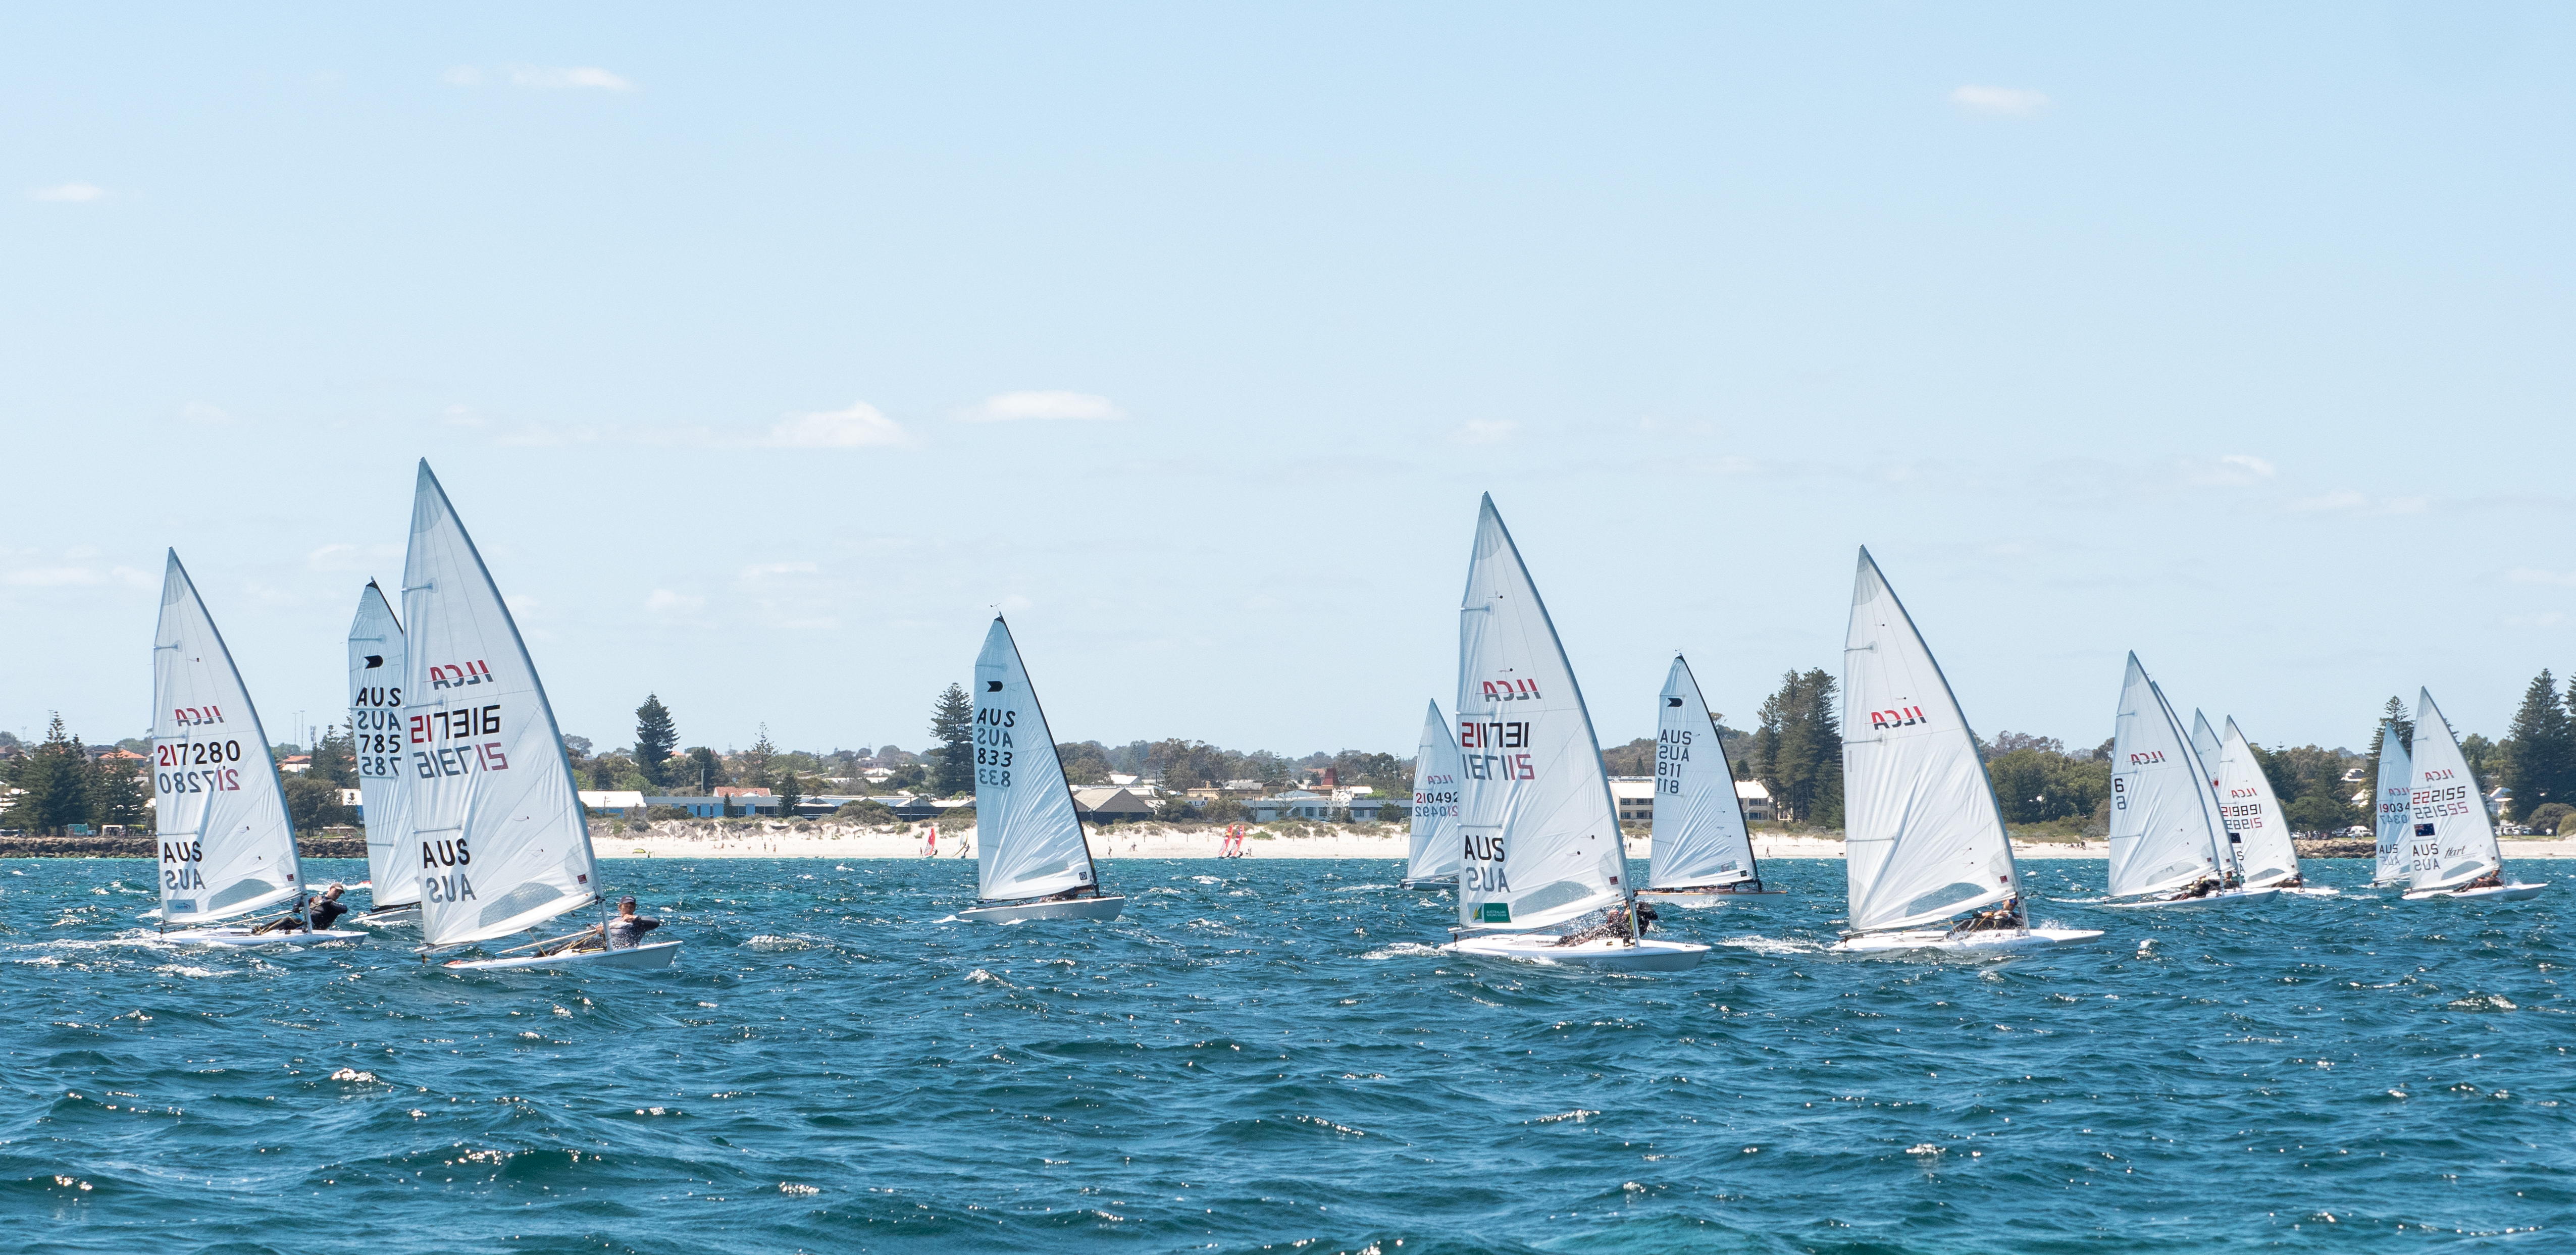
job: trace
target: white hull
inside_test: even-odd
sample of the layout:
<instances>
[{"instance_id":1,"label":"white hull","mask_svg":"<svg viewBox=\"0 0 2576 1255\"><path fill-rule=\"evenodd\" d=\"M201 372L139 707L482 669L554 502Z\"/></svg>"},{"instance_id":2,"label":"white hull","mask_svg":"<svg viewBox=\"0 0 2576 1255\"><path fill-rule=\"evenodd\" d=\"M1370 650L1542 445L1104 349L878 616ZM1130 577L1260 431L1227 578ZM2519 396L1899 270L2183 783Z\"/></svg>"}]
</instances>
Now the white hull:
<instances>
[{"instance_id":1,"label":"white hull","mask_svg":"<svg viewBox=\"0 0 2576 1255\"><path fill-rule=\"evenodd\" d=\"M2404 893L2400 900L2412 902L2443 900L2522 900L2535 897L2549 882L2530 884L2516 883L2472 889L2436 889Z\"/></svg>"},{"instance_id":2,"label":"white hull","mask_svg":"<svg viewBox=\"0 0 2576 1255\"><path fill-rule=\"evenodd\" d=\"M192 928L162 933L159 939L176 944L198 944L231 947L242 947L284 944L302 945L328 941L364 939L370 935L363 932L336 930L312 932L278 930L256 935L246 928Z\"/></svg>"},{"instance_id":3,"label":"white hull","mask_svg":"<svg viewBox=\"0 0 2576 1255\"><path fill-rule=\"evenodd\" d=\"M348 924L369 927L406 926L418 926L421 918L421 910L418 904L408 904L364 913L348 917L344 922Z\"/></svg>"},{"instance_id":4,"label":"white hull","mask_svg":"<svg viewBox=\"0 0 2576 1255\"><path fill-rule=\"evenodd\" d=\"M1957 935L1940 928L1874 933L1845 938L1830 948L1835 953L1883 953L1922 950L1952 951L2005 952L2101 938L2102 931L2058 928L1991 929Z\"/></svg>"},{"instance_id":5,"label":"white hull","mask_svg":"<svg viewBox=\"0 0 2576 1255\"><path fill-rule=\"evenodd\" d=\"M1740 888L1731 885L1702 889L1646 889L1638 891L1636 896L1641 899L1688 902L1699 901L1715 901L1739 898L1754 898L1787 895L1787 890L1768 888Z\"/></svg>"},{"instance_id":6,"label":"white hull","mask_svg":"<svg viewBox=\"0 0 2576 1255\"><path fill-rule=\"evenodd\" d=\"M959 918L981 923L1005 924L1029 921L1068 919L1108 920L1118 918L1127 900L1122 896L1103 896L978 907L958 912Z\"/></svg>"},{"instance_id":7,"label":"white hull","mask_svg":"<svg viewBox=\"0 0 2576 1255\"><path fill-rule=\"evenodd\" d=\"M1439 948L1444 952L1476 957L1500 958L1546 964L1584 966L1626 971L1680 971L1695 967L1711 947L1696 944L1650 940L1630 942L1610 937L1567 946L1558 946L1550 936L1514 935L1464 938Z\"/></svg>"},{"instance_id":8,"label":"white hull","mask_svg":"<svg viewBox=\"0 0 2576 1255\"><path fill-rule=\"evenodd\" d=\"M2115 908L2203 908L2241 905L2274 897L2283 891L2276 888L2261 888L2224 890L2201 897L2180 899L2158 899L2139 901L2104 903Z\"/></svg>"},{"instance_id":9,"label":"white hull","mask_svg":"<svg viewBox=\"0 0 2576 1255\"><path fill-rule=\"evenodd\" d=\"M2335 887L2315 886L2302 886L2288 887L2280 887L2280 892L2294 896L2321 898L2342 896L2341 891Z\"/></svg>"},{"instance_id":10,"label":"white hull","mask_svg":"<svg viewBox=\"0 0 2576 1255\"><path fill-rule=\"evenodd\" d=\"M669 941L622 949L585 951L547 956L535 955L483 960L455 960L442 965L452 970L558 969L576 967L593 967L626 970L659 969L671 966L683 942Z\"/></svg>"}]
</instances>

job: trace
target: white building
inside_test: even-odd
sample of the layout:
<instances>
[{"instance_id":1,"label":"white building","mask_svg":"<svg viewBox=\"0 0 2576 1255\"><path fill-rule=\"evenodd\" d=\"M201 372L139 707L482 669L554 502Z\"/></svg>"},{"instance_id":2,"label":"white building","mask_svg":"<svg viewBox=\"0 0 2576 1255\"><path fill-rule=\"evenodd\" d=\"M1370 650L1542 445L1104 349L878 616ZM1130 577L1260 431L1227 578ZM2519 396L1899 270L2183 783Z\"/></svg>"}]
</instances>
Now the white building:
<instances>
[{"instance_id":1,"label":"white building","mask_svg":"<svg viewBox=\"0 0 2576 1255\"><path fill-rule=\"evenodd\" d=\"M1653 817L1654 779L1647 777L1613 777L1609 783L1620 822L1649 822ZM1772 799L1759 781L1737 780L1734 784L1739 803L1748 822L1768 822L1775 818Z\"/></svg>"}]
</instances>

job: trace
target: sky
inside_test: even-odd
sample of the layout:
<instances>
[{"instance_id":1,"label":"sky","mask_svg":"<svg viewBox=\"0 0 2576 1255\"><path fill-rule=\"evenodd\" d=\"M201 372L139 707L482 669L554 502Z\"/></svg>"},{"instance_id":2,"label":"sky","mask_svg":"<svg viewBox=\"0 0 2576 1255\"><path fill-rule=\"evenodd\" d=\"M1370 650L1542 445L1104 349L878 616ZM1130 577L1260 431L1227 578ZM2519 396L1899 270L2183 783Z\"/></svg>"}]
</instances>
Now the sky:
<instances>
[{"instance_id":1,"label":"sky","mask_svg":"<svg viewBox=\"0 0 2576 1255\"><path fill-rule=\"evenodd\" d=\"M1495 498L1555 618L1604 741L1644 736L1673 650L1737 727L1790 668L1837 668L1858 546L1879 558L1979 731L2104 740L2132 649L2180 706L2233 715L2257 743L2364 747L2385 698L2429 685L2460 731L2499 735L2535 672L2576 670L2576 485L2569 477L2576 10L2535 4L1861 5L864 5L12 6L0 20L0 728L38 736L52 711L92 742L149 733L150 645L165 548L186 561L276 740L344 713L343 636L367 579L398 585L416 460L430 460L512 604L565 731L624 746L648 691L673 709L683 745L922 746L934 695L966 677L991 614L1007 612L1058 738L1411 753L1425 698L1454 696L1457 608L1480 494Z\"/></svg>"}]
</instances>

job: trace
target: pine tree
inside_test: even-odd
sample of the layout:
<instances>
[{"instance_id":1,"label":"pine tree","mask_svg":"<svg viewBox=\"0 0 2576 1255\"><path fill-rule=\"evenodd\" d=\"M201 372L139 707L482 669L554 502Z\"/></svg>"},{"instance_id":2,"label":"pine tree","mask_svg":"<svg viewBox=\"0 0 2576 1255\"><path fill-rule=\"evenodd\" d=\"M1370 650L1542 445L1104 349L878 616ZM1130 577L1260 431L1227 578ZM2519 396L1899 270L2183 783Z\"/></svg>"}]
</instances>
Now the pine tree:
<instances>
[{"instance_id":1,"label":"pine tree","mask_svg":"<svg viewBox=\"0 0 2576 1255\"><path fill-rule=\"evenodd\" d=\"M7 826L41 834L92 821L92 766L80 741L68 732L58 712L52 715L44 742L28 749L17 761L9 782L21 791L0 819Z\"/></svg>"},{"instance_id":2,"label":"pine tree","mask_svg":"<svg viewBox=\"0 0 2576 1255\"><path fill-rule=\"evenodd\" d=\"M971 701L962 687L953 683L937 698L930 733L938 748L932 752L938 757L932 785L937 796L950 797L972 792L975 787L973 756L974 713Z\"/></svg>"},{"instance_id":3,"label":"pine tree","mask_svg":"<svg viewBox=\"0 0 2576 1255\"><path fill-rule=\"evenodd\" d=\"M776 791L780 799L779 814L782 819L795 818L796 809L802 798L801 783L797 772L790 767L780 773Z\"/></svg>"},{"instance_id":4,"label":"pine tree","mask_svg":"<svg viewBox=\"0 0 2576 1255\"><path fill-rule=\"evenodd\" d=\"M91 764L85 799L91 823L103 830L108 824L135 828L145 824L150 817L149 790L138 769L127 760Z\"/></svg>"},{"instance_id":5,"label":"pine tree","mask_svg":"<svg viewBox=\"0 0 2576 1255\"><path fill-rule=\"evenodd\" d=\"M2364 778L2367 789L2375 794L2382 757L2382 740L2388 725L2394 725L2399 737L2400 745L2410 752L2414 727L2408 709L2398 697L2392 696L2383 707L2379 726L2374 727L2367 756ZM2377 802L2375 798L2371 809L2375 812Z\"/></svg>"},{"instance_id":6,"label":"pine tree","mask_svg":"<svg viewBox=\"0 0 2576 1255\"><path fill-rule=\"evenodd\" d=\"M665 788L665 763L676 744L676 732L670 713L658 700L658 695L648 693L647 701L636 710L637 720L634 749L636 764L648 783L656 789Z\"/></svg>"},{"instance_id":7,"label":"pine tree","mask_svg":"<svg viewBox=\"0 0 2576 1255\"><path fill-rule=\"evenodd\" d=\"M2500 774L2502 785L2510 790L2511 817L2525 816L2551 798L2576 796L2576 790L2569 787L2576 772L2576 728L2561 700L2552 674L2544 668L2527 687L2525 698L2509 726L2503 746L2507 756Z\"/></svg>"},{"instance_id":8,"label":"pine tree","mask_svg":"<svg viewBox=\"0 0 2576 1255\"><path fill-rule=\"evenodd\" d=\"M1840 825L1843 811L1841 752L1835 678L1820 669L1784 673L1782 688L1762 704L1748 759L1750 774L1763 783L1779 813L1795 822Z\"/></svg>"},{"instance_id":9,"label":"pine tree","mask_svg":"<svg viewBox=\"0 0 2576 1255\"><path fill-rule=\"evenodd\" d=\"M773 788L774 781L770 770L777 751L767 734L765 722L760 726L759 735L753 746L737 755L738 765L737 774L743 787L754 789Z\"/></svg>"}]
</instances>

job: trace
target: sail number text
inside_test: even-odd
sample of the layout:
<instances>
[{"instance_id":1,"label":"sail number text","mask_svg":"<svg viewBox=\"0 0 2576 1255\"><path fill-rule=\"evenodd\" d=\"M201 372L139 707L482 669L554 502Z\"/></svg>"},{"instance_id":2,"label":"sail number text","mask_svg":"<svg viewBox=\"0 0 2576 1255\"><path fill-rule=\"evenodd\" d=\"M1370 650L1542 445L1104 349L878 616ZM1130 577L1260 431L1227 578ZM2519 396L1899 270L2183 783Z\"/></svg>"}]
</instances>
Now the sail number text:
<instances>
[{"instance_id":1,"label":"sail number text","mask_svg":"<svg viewBox=\"0 0 2576 1255\"><path fill-rule=\"evenodd\" d=\"M1011 770L1015 756L1012 731L1016 724L1016 711L1008 708L983 707L976 710L975 746L976 782L979 786L1006 788L1011 785Z\"/></svg>"},{"instance_id":2,"label":"sail number text","mask_svg":"<svg viewBox=\"0 0 2576 1255\"><path fill-rule=\"evenodd\" d=\"M1529 747L1531 726L1527 721L1480 721L1462 720L1459 726L1463 768L1467 778L1481 780L1535 780L1533 756L1527 753L1463 753L1468 750L1517 750Z\"/></svg>"},{"instance_id":3,"label":"sail number text","mask_svg":"<svg viewBox=\"0 0 2576 1255\"><path fill-rule=\"evenodd\" d=\"M239 769L225 765L240 762L242 753L239 741L160 742L156 744L155 790L160 794L202 793L212 791L239 791L241 786Z\"/></svg>"}]
</instances>

